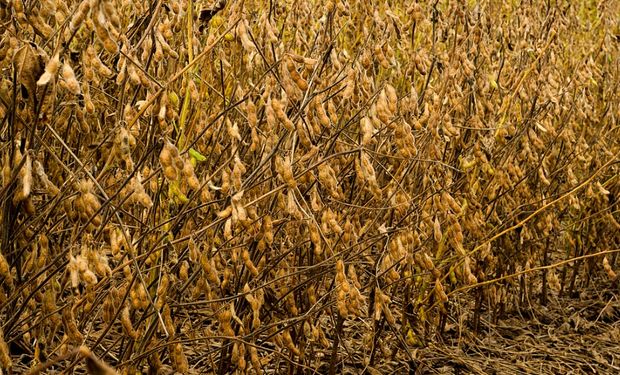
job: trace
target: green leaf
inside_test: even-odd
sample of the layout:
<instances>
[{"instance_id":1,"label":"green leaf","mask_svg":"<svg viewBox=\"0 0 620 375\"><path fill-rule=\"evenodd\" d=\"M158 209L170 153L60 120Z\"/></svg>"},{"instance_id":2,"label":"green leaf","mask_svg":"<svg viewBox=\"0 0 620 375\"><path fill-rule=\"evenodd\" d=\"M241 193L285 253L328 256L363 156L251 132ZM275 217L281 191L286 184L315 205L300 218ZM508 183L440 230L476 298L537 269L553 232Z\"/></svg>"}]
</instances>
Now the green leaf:
<instances>
[{"instance_id":1,"label":"green leaf","mask_svg":"<svg viewBox=\"0 0 620 375\"><path fill-rule=\"evenodd\" d=\"M178 182L175 181L169 185L169 194L179 202L183 204L184 204L190 201L189 200L186 195L182 193L180 189L179 190Z\"/></svg>"},{"instance_id":2,"label":"green leaf","mask_svg":"<svg viewBox=\"0 0 620 375\"><path fill-rule=\"evenodd\" d=\"M200 162L206 161L206 157L203 155L198 151L193 148L190 148L189 151L190 156L196 160Z\"/></svg>"}]
</instances>

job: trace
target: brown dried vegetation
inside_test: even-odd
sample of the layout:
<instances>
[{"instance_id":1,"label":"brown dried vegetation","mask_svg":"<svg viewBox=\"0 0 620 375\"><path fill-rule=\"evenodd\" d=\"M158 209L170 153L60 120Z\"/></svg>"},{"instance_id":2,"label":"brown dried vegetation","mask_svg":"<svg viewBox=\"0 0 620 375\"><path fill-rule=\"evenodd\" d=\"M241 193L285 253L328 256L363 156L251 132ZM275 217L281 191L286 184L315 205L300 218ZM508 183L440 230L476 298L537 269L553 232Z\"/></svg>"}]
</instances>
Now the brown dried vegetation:
<instances>
[{"instance_id":1,"label":"brown dried vegetation","mask_svg":"<svg viewBox=\"0 0 620 375\"><path fill-rule=\"evenodd\" d=\"M513 317L561 309L580 293L595 288L604 309L596 320L618 321L618 300L620 105L620 7L617 1L499 1L217 0L0 0L0 205L0 373L87 371L92 374L183 373L377 373L441 367L436 353L477 342ZM612 371L617 354L593 354L600 371ZM484 365L460 363L473 371L488 372Z\"/></svg>"}]
</instances>

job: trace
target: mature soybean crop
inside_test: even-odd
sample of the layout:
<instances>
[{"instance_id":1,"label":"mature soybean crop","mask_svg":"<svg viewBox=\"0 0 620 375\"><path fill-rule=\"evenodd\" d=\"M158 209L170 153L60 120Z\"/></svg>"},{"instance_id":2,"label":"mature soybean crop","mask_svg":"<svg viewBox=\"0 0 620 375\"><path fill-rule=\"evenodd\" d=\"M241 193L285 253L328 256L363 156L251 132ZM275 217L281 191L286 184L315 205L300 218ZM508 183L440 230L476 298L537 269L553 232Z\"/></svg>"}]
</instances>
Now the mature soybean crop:
<instances>
[{"instance_id":1,"label":"mature soybean crop","mask_svg":"<svg viewBox=\"0 0 620 375\"><path fill-rule=\"evenodd\" d=\"M95 374L176 373L396 373L434 367L421 353L431 345L487 332L481 329L534 306L555 306L591 286L617 291L619 232L620 4L616 1L518 1L198 0L0 0L0 373L89 372Z\"/></svg>"}]
</instances>

